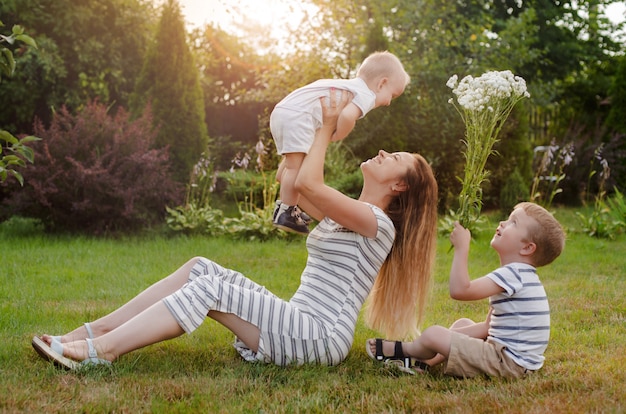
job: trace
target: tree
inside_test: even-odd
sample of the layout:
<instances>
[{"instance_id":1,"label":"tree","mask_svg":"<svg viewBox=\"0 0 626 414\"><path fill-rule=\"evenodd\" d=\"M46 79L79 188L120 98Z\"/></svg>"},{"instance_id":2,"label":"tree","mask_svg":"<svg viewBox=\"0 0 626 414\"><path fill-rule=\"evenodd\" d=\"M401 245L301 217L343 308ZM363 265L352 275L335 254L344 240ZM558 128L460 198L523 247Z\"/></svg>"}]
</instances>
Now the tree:
<instances>
[{"instance_id":1,"label":"tree","mask_svg":"<svg viewBox=\"0 0 626 414\"><path fill-rule=\"evenodd\" d=\"M180 182L187 182L193 167L207 147L209 141L205 120L203 95L199 82L198 70L186 41L184 23L178 3L174 0L170 0L164 5L154 41L149 49L131 101L131 111L135 114L140 113L147 104L151 104L155 122L159 129L156 141L157 147L169 146L175 179Z\"/></svg>"},{"instance_id":2,"label":"tree","mask_svg":"<svg viewBox=\"0 0 626 414\"><path fill-rule=\"evenodd\" d=\"M624 46L612 34L620 27L610 23L600 12L611 1L600 0L585 2L564 1L556 2L539 0L519 2L506 0L490 1L467 0L462 2L408 1L380 2L361 1L353 8L371 10L367 17L372 21L370 14L382 21L383 31L389 39L391 49L400 55L413 79L410 88L401 99L407 103L406 109L393 104L391 116L396 122L368 124L367 119L358 126L359 138L378 126L395 133L391 136L375 134L383 143L392 142L400 148L422 152L433 162L444 201L448 191L456 192L456 176L463 160L458 158L463 129L456 116L445 103L451 92L443 85L451 74L478 76L483 71L509 69L526 79L532 96L530 105L546 107L555 104L579 109L571 119L577 119L589 114L588 123L594 125L603 110L595 96L607 96L608 63L612 54L619 53ZM497 202L499 189L511 173L514 165L518 165L524 177L529 178L533 143L528 140L528 113L525 105L519 107L510 119L497 148L502 157L494 157L490 160L492 175L486 199ZM406 126L405 147L397 137L399 123ZM339 0L331 6L334 10L343 10L347 5Z\"/></svg>"},{"instance_id":3,"label":"tree","mask_svg":"<svg viewBox=\"0 0 626 414\"><path fill-rule=\"evenodd\" d=\"M56 43L51 39L43 35L37 38L39 48L20 51L17 59L20 69L6 84L0 85L0 101L4 103L0 108L0 121L4 128L11 130L26 131L32 131L33 120L37 118L49 122L52 108L58 108L66 95L66 81L67 73L64 62L60 54Z\"/></svg>"},{"instance_id":4,"label":"tree","mask_svg":"<svg viewBox=\"0 0 626 414\"><path fill-rule=\"evenodd\" d=\"M9 104L0 110L0 125L31 133L35 117L49 124L54 111L64 105L71 110L78 110L88 101L94 99L126 108L136 79L141 69L150 30L155 21L152 3L141 0L85 0L78 2L71 0L5 0L0 3L0 15L5 23L10 25L19 23L38 41L40 48L15 55L20 71L15 78L0 84L0 100Z\"/></svg>"}]
</instances>

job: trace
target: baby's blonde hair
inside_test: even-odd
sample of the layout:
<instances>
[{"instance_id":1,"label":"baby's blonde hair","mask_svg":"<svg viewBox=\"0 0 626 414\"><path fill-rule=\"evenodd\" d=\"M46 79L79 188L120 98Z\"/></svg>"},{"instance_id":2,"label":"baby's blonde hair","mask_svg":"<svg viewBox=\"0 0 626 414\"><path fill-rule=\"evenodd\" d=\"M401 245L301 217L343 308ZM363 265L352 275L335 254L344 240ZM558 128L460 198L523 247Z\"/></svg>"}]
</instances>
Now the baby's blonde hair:
<instances>
[{"instance_id":1,"label":"baby's blonde hair","mask_svg":"<svg viewBox=\"0 0 626 414\"><path fill-rule=\"evenodd\" d=\"M371 54L363 61L357 72L357 77L361 78L367 82L375 80L381 77L387 77L391 78L398 75L405 77L405 87L410 81L410 77L406 72L399 58L393 54L387 51L379 51Z\"/></svg>"}]
</instances>

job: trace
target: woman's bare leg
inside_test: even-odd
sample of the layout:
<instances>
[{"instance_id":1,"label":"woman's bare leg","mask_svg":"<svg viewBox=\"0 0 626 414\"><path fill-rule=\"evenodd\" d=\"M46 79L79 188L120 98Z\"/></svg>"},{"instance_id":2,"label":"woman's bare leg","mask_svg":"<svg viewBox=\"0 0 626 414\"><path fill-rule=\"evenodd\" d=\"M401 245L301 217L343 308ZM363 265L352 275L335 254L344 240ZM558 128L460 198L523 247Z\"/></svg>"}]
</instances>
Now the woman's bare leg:
<instances>
[{"instance_id":1,"label":"woman's bare leg","mask_svg":"<svg viewBox=\"0 0 626 414\"><path fill-rule=\"evenodd\" d=\"M238 315L216 311L210 311L208 316L215 320L227 328L236 335L238 339L242 341L248 348L254 352L257 352L260 338L260 329L251 323L242 319Z\"/></svg>"},{"instance_id":2,"label":"woman's bare leg","mask_svg":"<svg viewBox=\"0 0 626 414\"><path fill-rule=\"evenodd\" d=\"M163 301L159 301L154 304L124 323L109 332L94 339L93 343L99 358L112 361L124 354L152 344L179 336L184 332ZM82 361L88 357L88 350L87 341L79 340L63 344L63 355L77 361Z\"/></svg>"},{"instance_id":3,"label":"woman's bare leg","mask_svg":"<svg viewBox=\"0 0 626 414\"><path fill-rule=\"evenodd\" d=\"M91 323L95 338L93 343L99 358L112 361L127 353L152 344L180 336L184 331L164 303L162 299L179 289L186 283L191 269L199 260L195 257L169 276L152 285L123 306L103 317ZM229 329L255 353L258 349L260 331L257 327L233 314L210 311L209 316ZM83 340L87 337L86 329L82 327L71 332L64 337L71 340L63 343L63 355L78 361L82 361L88 357L88 349L87 342ZM46 334L48 344L50 337Z\"/></svg>"},{"instance_id":4,"label":"woman's bare leg","mask_svg":"<svg viewBox=\"0 0 626 414\"><path fill-rule=\"evenodd\" d=\"M143 291L128 302L107 315L96 320L90 323L95 339L111 331L120 326L151 306L177 290L187 282L189 274L192 268L197 262L199 258L193 258L167 277L155 283ZM67 343L88 338L86 327L82 326L61 337L61 343ZM46 343L50 344L52 338L48 335L43 335L42 338Z\"/></svg>"},{"instance_id":5,"label":"woman's bare leg","mask_svg":"<svg viewBox=\"0 0 626 414\"><path fill-rule=\"evenodd\" d=\"M98 354L98 358L112 361L127 353L152 344L180 336L184 332L165 304L159 301L131 319L113 330L93 340L93 344ZM258 349L260 331L257 327L233 314L214 311L210 311L209 316L229 329L255 353ZM86 359L88 355L87 341L80 340L64 344L63 349L63 355L78 361Z\"/></svg>"}]
</instances>

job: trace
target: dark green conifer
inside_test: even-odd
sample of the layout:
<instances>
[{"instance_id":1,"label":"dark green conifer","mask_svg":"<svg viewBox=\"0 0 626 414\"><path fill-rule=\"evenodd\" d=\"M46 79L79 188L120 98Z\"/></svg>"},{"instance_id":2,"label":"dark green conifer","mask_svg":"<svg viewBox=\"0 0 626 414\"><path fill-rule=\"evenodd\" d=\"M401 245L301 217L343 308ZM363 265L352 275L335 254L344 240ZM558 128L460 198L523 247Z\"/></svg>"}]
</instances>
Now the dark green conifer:
<instances>
[{"instance_id":1,"label":"dark green conifer","mask_svg":"<svg viewBox=\"0 0 626 414\"><path fill-rule=\"evenodd\" d=\"M187 44L184 22L177 0L169 0L163 5L163 10L154 41L147 53L142 71L136 85L135 92L131 99L131 109L134 115L140 113L146 105L151 105L155 123L159 130L156 141L156 147L169 146L174 178L181 182L187 182L194 165L206 149L209 141L205 120L204 101L198 73L193 57Z\"/></svg>"}]
</instances>

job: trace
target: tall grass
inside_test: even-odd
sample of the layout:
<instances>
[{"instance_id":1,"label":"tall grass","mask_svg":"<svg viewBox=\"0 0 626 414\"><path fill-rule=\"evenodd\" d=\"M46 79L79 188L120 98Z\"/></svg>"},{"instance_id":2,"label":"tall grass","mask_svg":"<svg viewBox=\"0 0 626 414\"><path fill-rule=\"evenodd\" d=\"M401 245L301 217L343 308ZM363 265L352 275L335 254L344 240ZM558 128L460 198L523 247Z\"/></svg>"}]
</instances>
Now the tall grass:
<instances>
[{"instance_id":1,"label":"tall grass","mask_svg":"<svg viewBox=\"0 0 626 414\"><path fill-rule=\"evenodd\" d=\"M232 334L209 319L194 334L145 348L121 357L112 367L98 367L73 374L61 371L40 359L29 345L32 335L46 333L60 334L110 311L193 256L204 255L240 271L287 299L296 288L306 257L304 240L257 242L233 241L227 238L174 237L157 236L114 240L45 235L30 223L13 221L0 224L0 245L2 268L0 288L1 380L0 412L30 412L44 409L48 412L447 412L625 412L626 356L626 303L624 299L626 259L625 236L613 241L598 240L570 229L565 253L553 264L539 271L549 296L552 312L552 335L545 367L530 378L512 381L480 378L461 380L445 377L436 368L431 374L412 377L370 361L364 350L364 341L376 334L359 323L352 351L346 361L337 367L306 366L285 368L243 362L232 347ZM462 315L479 320L485 316L487 302L463 303L450 300L446 289L451 256L447 251L450 242L441 238L437 260L437 275L425 326L435 323L447 325ZM488 247L496 219L491 219L490 229L482 232L472 244L470 272L475 278L498 265L496 254ZM555 215L569 227L577 224L574 210L558 209Z\"/></svg>"}]
</instances>

